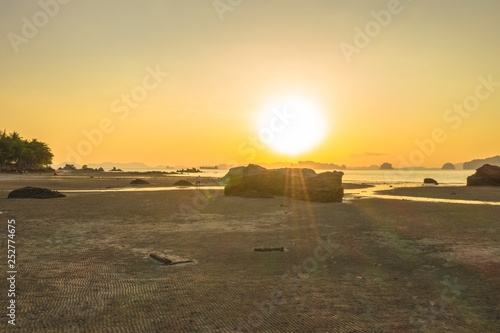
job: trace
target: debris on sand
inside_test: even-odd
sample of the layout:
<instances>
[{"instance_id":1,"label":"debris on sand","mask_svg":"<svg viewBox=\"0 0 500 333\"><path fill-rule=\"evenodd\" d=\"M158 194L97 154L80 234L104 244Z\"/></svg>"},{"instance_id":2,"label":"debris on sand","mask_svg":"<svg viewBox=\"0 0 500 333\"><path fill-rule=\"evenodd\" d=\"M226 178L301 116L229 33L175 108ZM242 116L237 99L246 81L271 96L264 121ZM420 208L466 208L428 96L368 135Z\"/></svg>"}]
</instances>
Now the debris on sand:
<instances>
[{"instance_id":1,"label":"debris on sand","mask_svg":"<svg viewBox=\"0 0 500 333\"><path fill-rule=\"evenodd\" d=\"M262 247L258 248L254 248L254 251L259 252L284 252L284 247Z\"/></svg>"},{"instance_id":2,"label":"debris on sand","mask_svg":"<svg viewBox=\"0 0 500 333\"><path fill-rule=\"evenodd\" d=\"M174 265L188 263L194 263L194 261L192 260L177 261L173 261L169 259L165 256L156 254L157 253L150 253L150 257L166 265Z\"/></svg>"}]
</instances>

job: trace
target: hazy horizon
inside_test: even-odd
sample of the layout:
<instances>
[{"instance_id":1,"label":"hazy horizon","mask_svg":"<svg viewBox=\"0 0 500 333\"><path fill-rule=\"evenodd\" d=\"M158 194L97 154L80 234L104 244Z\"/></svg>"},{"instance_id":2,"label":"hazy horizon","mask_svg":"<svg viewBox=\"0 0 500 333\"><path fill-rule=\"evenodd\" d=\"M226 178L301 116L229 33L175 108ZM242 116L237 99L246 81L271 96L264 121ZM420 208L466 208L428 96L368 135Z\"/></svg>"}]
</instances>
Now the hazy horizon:
<instances>
[{"instance_id":1,"label":"hazy horizon","mask_svg":"<svg viewBox=\"0 0 500 333\"><path fill-rule=\"evenodd\" d=\"M133 159L149 165L187 165L236 164L311 161L339 164L354 168L391 163L396 167L416 167L439 168L446 163L458 163L499 155L497 148L500 98L500 48L496 36L500 28L500 3L492 0L466 1L388 1L352 2L319 0L306 2L297 0L260 3L244 1L225 2L163 1L141 2L128 0L84 1L43 0L34 2L1 2L0 7L0 30L4 37L0 42L0 70L3 75L0 85L1 130L16 131L26 139L36 138L48 144L55 155L53 165L69 161L85 164L95 164L105 161L128 163Z\"/></svg>"}]
</instances>

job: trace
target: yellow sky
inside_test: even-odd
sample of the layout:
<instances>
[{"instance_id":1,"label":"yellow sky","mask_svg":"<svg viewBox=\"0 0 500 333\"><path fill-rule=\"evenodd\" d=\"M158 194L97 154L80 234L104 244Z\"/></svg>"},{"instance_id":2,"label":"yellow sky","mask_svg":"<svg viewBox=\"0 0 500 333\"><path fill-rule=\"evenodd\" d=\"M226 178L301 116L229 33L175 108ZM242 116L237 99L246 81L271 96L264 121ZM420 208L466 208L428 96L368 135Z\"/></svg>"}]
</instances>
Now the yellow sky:
<instances>
[{"instance_id":1,"label":"yellow sky","mask_svg":"<svg viewBox=\"0 0 500 333\"><path fill-rule=\"evenodd\" d=\"M55 154L54 163L61 163L69 160L86 164L108 161L121 162L139 161L151 165L188 165L309 160L342 164L352 167L389 162L397 166L416 166L439 167L446 162L458 162L498 155L500 112L500 45L498 41L500 3L496 0L464 1L306 1L298 0L276 1L220 1L44 0L0 3L0 93L0 125L3 130L20 132L24 138L37 138L49 144ZM323 141L312 149L297 156L285 156L250 142L258 134L257 119L271 99L281 95L304 96L321 106L329 130ZM466 103L463 111L453 106Z\"/></svg>"}]
</instances>

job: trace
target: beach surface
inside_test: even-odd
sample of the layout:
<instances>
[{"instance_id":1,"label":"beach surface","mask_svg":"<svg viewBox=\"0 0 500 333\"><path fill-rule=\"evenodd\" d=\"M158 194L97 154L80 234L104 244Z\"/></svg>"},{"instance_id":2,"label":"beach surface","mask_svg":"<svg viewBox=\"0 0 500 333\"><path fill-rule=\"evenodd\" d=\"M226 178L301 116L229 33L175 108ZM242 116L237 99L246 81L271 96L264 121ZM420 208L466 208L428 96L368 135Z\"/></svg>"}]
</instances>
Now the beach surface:
<instances>
[{"instance_id":1,"label":"beach surface","mask_svg":"<svg viewBox=\"0 0 500 333\"><path fill-rule=\"evenodd\" d=\"M193 182L196 176L178 176L98 173L89 175L1 175L0 180L0 220L4 225L0 245L7 250L7 220L16 220L16 327L7 324L8 317L2 313L2 329L20 332L98 332L208 332L499 332L500 326L500 205L401 201L397 196L499 202L500 188L422 187L396 188L386 192L387 198L352 199L345 203L310 203L289 198L251 199L224 196L215 179L203 179L201 189L176 188L171 185L181 178ZM6 199L9 191L26 186L38 186L60 191L68 197L55 199ZM9 287L6 279L0 279L0 291L5 294ZM129 185L136 178L147 180L149 185ZM0 262L1 272L8 272L6 259ZM169 259L175 265L168 265L153 257ZM0 306L5 309L8 301L2 296ZM283 247L282 251L255 251L256 248L274 250ZM360 186L345 186L361 192Z\"/></svg>"}]
</instances>

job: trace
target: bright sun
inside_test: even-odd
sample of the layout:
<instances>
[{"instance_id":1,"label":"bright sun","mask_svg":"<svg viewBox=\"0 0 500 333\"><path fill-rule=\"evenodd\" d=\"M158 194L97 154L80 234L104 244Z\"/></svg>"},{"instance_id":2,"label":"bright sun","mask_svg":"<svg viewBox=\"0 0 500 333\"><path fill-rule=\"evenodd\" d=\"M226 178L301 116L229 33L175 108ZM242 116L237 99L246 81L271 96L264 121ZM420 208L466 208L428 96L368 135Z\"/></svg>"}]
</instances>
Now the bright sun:
<instances>
[{"instance_id":1,"label":"bright sun","mask_svg":"<svg viewBox=\"0 0 500 333\"><path fill-rule=\"evenodd\" d=\"M271 102L265 109L258 120L258 136L260 141L278 153L289 155L297 155L305 152L311 149L322 141L325 137L327 126L327 121L321 110L316 104L309 100L301 97L282 97Z\"/></svg>"}]
</instances>

